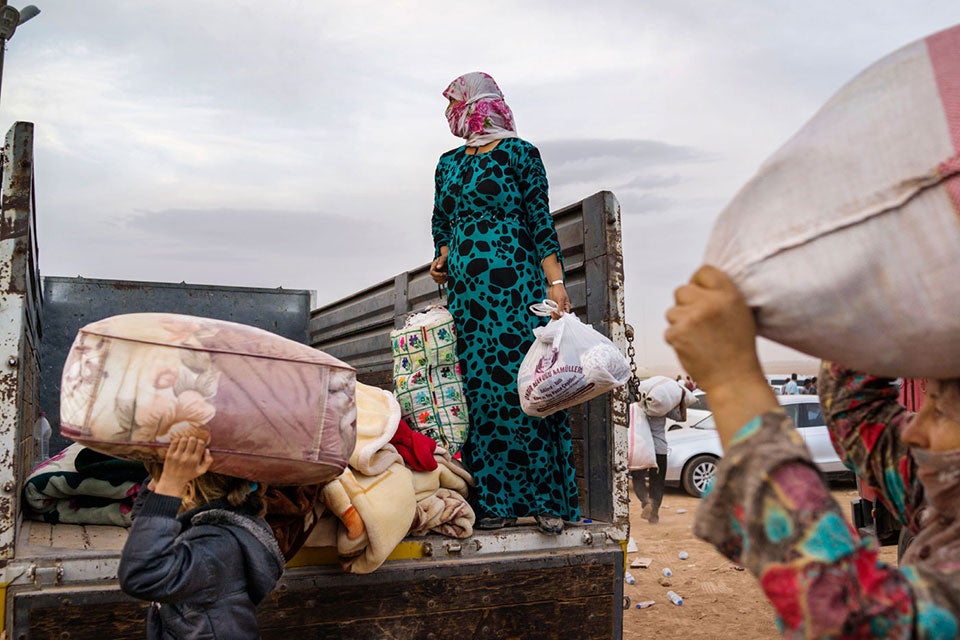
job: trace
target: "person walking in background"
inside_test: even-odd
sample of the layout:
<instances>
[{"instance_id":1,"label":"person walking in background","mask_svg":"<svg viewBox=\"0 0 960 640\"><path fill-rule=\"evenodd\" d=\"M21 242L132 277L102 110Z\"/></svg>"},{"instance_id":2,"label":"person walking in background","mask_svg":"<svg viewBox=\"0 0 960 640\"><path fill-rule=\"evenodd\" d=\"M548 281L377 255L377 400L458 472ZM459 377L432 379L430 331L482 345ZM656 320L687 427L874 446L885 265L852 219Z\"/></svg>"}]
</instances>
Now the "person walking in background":
<instances>
[{"instance_id":1,"label":"person walking in background","mask_svg":"<svg viewBox=\"0 0 960 640\"><path fill-rule=\"evenodd\" d=\"M817 378L818 377L814 376L806 379L803 389L803 394L814 395L818 394L817 385Z\"/></svg>"},{"instance_id":2,"label":"person walking in background","mask_svg":"<svg viewBox=\"0 0 960 640\"><path fill-rule=\"evenodd\" d=\"M128 595L152 602L147 619L147 639L154 640L165 638L208 638L259 639L255 607L275 586L284 569L284 559L271 530L262 517L265 506L263 499L264 489L255 482L208 472L213 460L203 441L195 437L183 438L173 436L163 465L147 464L152 477L146 489L142 490L133 511L133 524L122 552L118 572L120 587Z\"/></svg>"},{"instance_id":3,"label":"person walking in background","mask_svg":"<svg viewBox=\"0 0 960 640\"><path fill-rule=\"evenodd\" d=\"M799 391L797 379L798 377L796 373L792 373L790 378L784 386L783 395L798 395Z\"/></svg>"},{"instance_id":4,"label":"person walking in background","mask_svg":"<svg viewBox=\"0 0 960 640\"><path fill-rule=\"evenodd\" d=\"M647 419L653 439L657 464L657 468L631 471L631 479L635 493L641 503L642 508L641 517L648 520L649 524L657 524L659 520L659 510L663 498L667 468L667 455L668 447L666 437L666 422L668 418L677 421L682 422L686 420L686 404L685 400L688 392L684 390L681 395L680 403L664 416L653 416L647 415Z\"/></svg>"},{"instance_id":5,"label":"person walking in background","mask_svg":"<svg viewBox=\"0 0 960 640\"><path fill-rule=\"evenodd\" d=\"M803 442L764 378L756 352L756 326L753 313L729 277L714 267L703 267L675 293L676 304L667 313L668 327L665 336L685 368L698 377L709 396L724 453L711 490L698 510L693 532L735 562L745 565L757 578L776 612L781 633L790 638L957 638L960 625L960 379L930 380L923 406L915 417L899 404L891 380L858 373L835 364L823 363L819 376L820 401L837 451L916 537L902 557L900 569L878 562L876 540L862 539L845 518Z\"/></svg>"},{"instance_id":6,"label":"person walking in background","mask_svg":"<svg viewBox=\"0 0 960 640\"><path fill-rule=\"evenodd\" d=\"M533 330L547 321L529 312L528 306L547 297L557 303L561 313L570 310L561 260L561 250L549 208L547 178L537 147L517 136L514 117L493 77L477 71L455 79L442 93L448 101L446 116L452 134L465 139L466 144L441 155L436 171L432 232L436 253L429 272L435 282L448 284L447 302L458 333L458 355L461 363L470 424L461 457L475 480L479 529L496 529L513 523L517 517L534 516L542 533L560 534L564 521L580 520L571 429L564 410L543 418L530 417L521 410L517 388L518 367L534 339Z\"/></svg>"}]
</instances>

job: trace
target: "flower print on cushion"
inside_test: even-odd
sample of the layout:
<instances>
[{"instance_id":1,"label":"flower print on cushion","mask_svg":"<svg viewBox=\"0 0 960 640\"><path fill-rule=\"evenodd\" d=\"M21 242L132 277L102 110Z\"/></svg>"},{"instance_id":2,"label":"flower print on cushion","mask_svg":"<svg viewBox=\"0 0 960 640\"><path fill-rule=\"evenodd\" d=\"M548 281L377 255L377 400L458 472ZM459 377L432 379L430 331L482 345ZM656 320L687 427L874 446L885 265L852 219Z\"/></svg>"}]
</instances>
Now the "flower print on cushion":
<instances>
[{"instance_id":1,"label":"flower print on cushion","mask_svg":"<svg viewBox=\"0 0 960 640\"><path fill-rule=\"evenodd\" d=\"M451 132L456 136L466 139L468 146L482 146L495 140L517 136L515 123L512 112L504 100L503 94L492 77L482 72L472 72L456 78L444 91L442 95L452 101L445 112Z\"/></svg>"},{"instance_id":2,"label":"flower print on cushion","mask_svg":"<svg viewBox=\"0 0 960 640\"><path fill-rule=\"evenodd\" d=\"M162 460L172 436L194 436L207 441L214 457L213 472L274 484L313 484L328 481L341 473L354 447L356 435L355 371L348 365L316 349L254 327L219 320L161 313L117 315L82 327L65 363L61 393L61 433L105 454L142 461Z\"/></svg>"}]
</instances>

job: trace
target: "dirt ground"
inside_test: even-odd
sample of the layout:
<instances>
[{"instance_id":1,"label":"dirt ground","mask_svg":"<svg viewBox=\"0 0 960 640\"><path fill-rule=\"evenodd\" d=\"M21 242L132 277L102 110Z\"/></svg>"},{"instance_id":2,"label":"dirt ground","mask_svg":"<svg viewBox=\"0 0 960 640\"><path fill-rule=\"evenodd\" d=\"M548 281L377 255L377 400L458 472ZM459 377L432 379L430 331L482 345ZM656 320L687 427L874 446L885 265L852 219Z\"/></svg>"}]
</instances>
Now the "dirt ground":
<instances>
[{"instance_id":1,"label":"dirt ground","mask_svg":"<svg viewBox=\"0 0 960 640\"><path fill-rule=\"evenodd\" d=\"M632 499L630 507L631 537L637 542L638 550L627 554L628 563L636 558L652 558L649 568L627 568L636 579L635 585L624 584L624 592L631 600L630 609L623 612L623 640L688 640L692 638L709 638L713 640L773 640L781 637L775 628L774 614L753 575L745 570L741 571L707 544L694 537L691 531L695 511L699 502L681 490L667 488L658 525L651 525L641 518L639 501ZM857 497L853 483L833 485L834 496L850 518L849 502ZM896 546L882 547L881 560L896 564ZM663 567L671 568L673 574L670 586L658 584ZM683 606L672 605L666 595L669 589L683 597ZM636 610L635 603L652 599L657 603L649 608ZM690 557L681 561L677 555L684 550Z\"/></svg>"}]
</instances>

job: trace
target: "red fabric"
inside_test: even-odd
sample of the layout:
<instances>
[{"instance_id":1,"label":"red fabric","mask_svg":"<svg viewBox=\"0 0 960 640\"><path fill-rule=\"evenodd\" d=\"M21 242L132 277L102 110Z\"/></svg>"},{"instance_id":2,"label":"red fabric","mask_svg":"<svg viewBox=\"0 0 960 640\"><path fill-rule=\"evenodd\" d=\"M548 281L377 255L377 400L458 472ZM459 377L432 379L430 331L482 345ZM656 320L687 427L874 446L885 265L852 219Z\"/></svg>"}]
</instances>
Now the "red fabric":
<instances>
[{"instance_id":1,"label":"red fabric","mask_svg":"<svg viewBox=\"0 0 960 640\"><path fill-rule=\"evenodd\" d=\"M861 428L860 433L866 447L871 450L875 447L877 441L884 431L887 425L880 423L864 423Z\"/></svg>"},{"instance_id":2,"label":"red fabric","mask_svg":"<svg viewBox=\"0 0 960 640\"><path fill-rule=\"evenodd\" d=\"M390 442L394 445L408 467L416 471L433 471L438 467L438 463L434 456L437 444L432 438L411 429L405 421L401 419L396 432Z\"/></svg>"},{"instance_id":3,"label":"red fabric","mask_svg":"<svg viewBox=\"0 0 960 640\"><path fill-rule=\"evenodd\" d=\"M760 579L761 586L774 607L788 629L798 629L803 621L803 611L797 596L799 592L797 569L792 566L772 566L764 572Z\"/></svg>"},{"instance_id":4,"label":"red fabric","mask_svg":"<svg viewBox=\"0 0 960 640\"><path fill-rule=\"evenodd\" d=\"M960 151L960 56L960 26L956 26L929 36L926 40L928 52L941 98L951 137L954 143L955 150Z\"/></svg>"}]
</instances>

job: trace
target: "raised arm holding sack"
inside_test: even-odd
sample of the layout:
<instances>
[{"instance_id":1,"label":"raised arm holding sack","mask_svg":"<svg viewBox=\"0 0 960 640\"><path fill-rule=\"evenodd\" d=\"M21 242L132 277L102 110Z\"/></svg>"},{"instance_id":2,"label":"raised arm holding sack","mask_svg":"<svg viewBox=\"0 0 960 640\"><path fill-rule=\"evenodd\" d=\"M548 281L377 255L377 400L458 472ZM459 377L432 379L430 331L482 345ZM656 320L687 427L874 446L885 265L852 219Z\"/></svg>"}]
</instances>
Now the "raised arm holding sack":
<instances>
[{"instance_id":1,"label":"raised arm holding sack","mask_svg":"<svg viewBox=\"0 0 960 640\"><path fill-rule=\"evenodd\" d=\"M771 159L724 213L708 246L707 265L676 291L665 338L708 395L724 451L712 489L699 507L694 532L755 574L778 615L779 628L789 638L956 638L960 629L960 295L956 255L960 234L960 29L956 26L901 49L867 70L831 99L813 121ZM837 451L916 537L897 568L878 562L876 540L862 538L846 520L805 445L764 378L755 348L758 333L818 356L892 376L930 376L927 396L916 417L899 405L889 381L824 362L818 381L822 407ZM790 268L791 261L806 250L816 253L817 270Z\"/></svg>"},{"instance_id":2,"label":"raised arm holding sack","mask_svg":"<svg viewBox=\"0 0 960 640\"><path fill-rule=\"evenodd\" d=\"M919 533L899 568L878 563L876 540L861 537L845 519L803 441L766 382L756 356L754 318L734 285L723 273L706 266L695 274L691 283L677 290L677 305L668 312L667 338L682 362L708 393L724 451L713 486L698 511L694 532L732 560L747 567L756 576L775 609L786 636L793 638L955 638L960 614L960 524L957 520L960 490L960 379L931 382L925 403L915 419L896 403L896 391L885 381L826 364L821 371L821 399L832 435L844 458L873 487L904 524ZM917 518L925 495L930 512Z\"/></svg>"}]
</instances>

